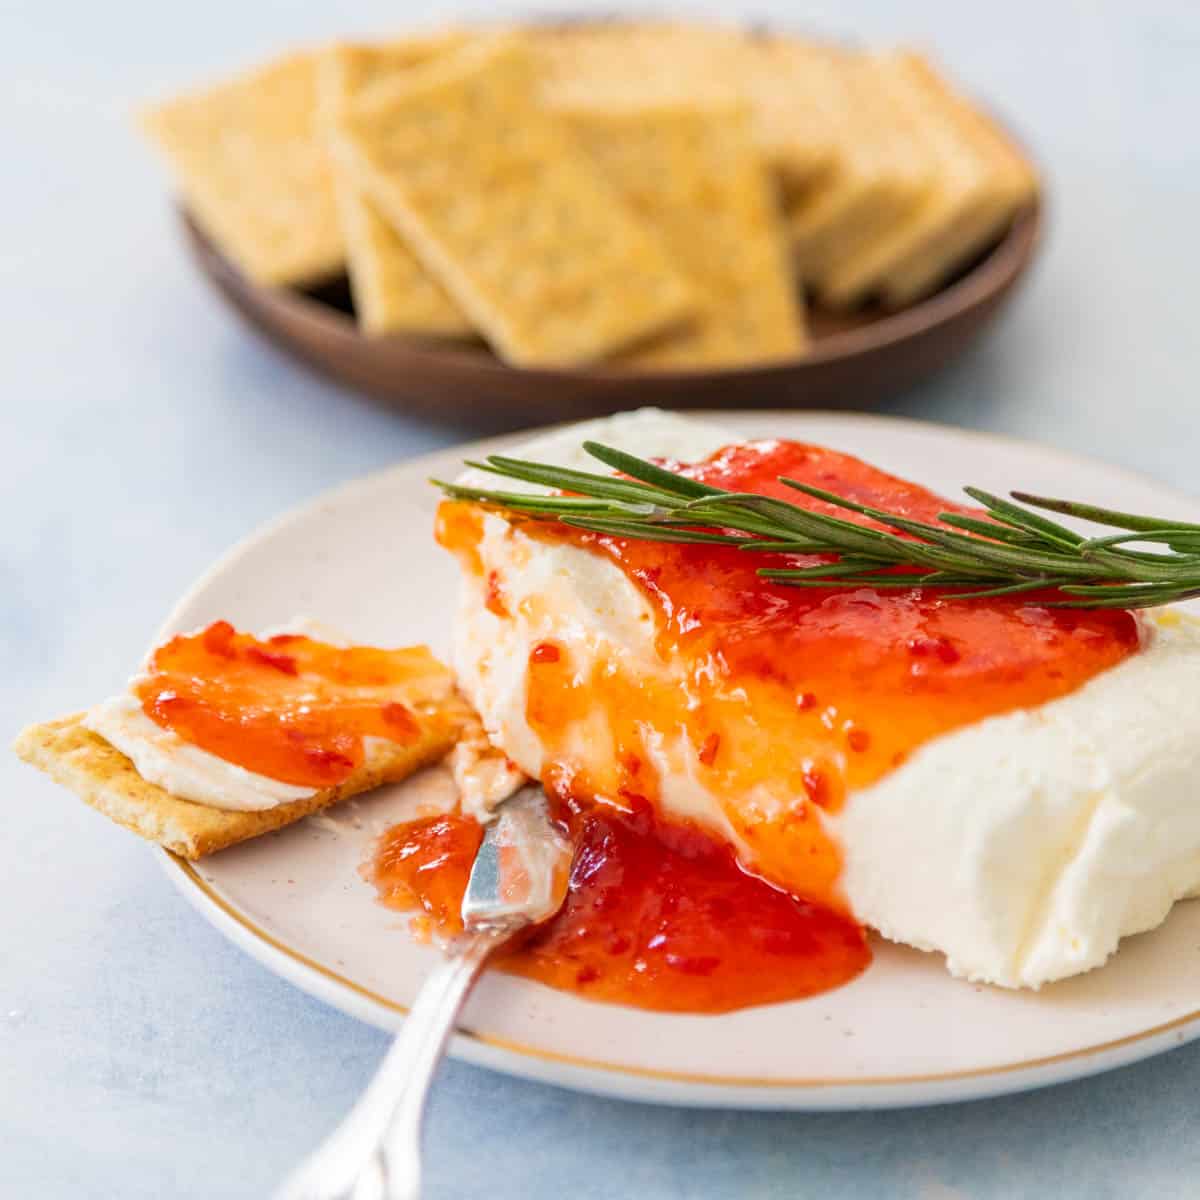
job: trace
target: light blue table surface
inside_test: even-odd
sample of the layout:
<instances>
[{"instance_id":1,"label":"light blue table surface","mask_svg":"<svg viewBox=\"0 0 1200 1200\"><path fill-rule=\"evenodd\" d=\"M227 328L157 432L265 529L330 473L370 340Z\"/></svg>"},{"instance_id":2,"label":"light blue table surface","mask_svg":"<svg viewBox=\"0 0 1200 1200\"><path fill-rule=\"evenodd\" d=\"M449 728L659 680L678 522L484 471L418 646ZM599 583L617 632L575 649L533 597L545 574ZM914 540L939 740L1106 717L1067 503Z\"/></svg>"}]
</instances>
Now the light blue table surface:
<instances>
[{"instance_id":1,"label":"light blue table surface","mask_svg":"<svg viewBox=\"0 0 1200 1200\"><path fill-rule=\"evenodd\" d=\"M187 5L120 0L0 0L0 407L0 732L80 707L118 687L173 601L224 548L265 520L335 484L452 440L452 433L377 409L292 365L248 333L198 278L180 247L157 164L129 129L131 104L303 39L493 10L489 5L207 0ZM386 1039L295 991L226 943L173 890L144 847L8 756L0 756L3 833L0 850L0 1197L260 1198L353 1100L376 1063ZM1196 492L1200 323L1196 316L1200 195L1200 8L1184 3L815 0L801 9L777 0L754 15L801 18L815 29L931 44L1033 143L1048 173L1051 228L1041 263L1022 295L985 342L938 381L891 403L892 411L1026 436L1122 463ZM759 1115L652 1108L589 1098L449 1063L438 1086L428 1133L429 1198L758 1197L1176 1197L1200 1195L1200 1045L1098 1078L999 1101L881 1114Z\"/></svg>"}]
</instances>

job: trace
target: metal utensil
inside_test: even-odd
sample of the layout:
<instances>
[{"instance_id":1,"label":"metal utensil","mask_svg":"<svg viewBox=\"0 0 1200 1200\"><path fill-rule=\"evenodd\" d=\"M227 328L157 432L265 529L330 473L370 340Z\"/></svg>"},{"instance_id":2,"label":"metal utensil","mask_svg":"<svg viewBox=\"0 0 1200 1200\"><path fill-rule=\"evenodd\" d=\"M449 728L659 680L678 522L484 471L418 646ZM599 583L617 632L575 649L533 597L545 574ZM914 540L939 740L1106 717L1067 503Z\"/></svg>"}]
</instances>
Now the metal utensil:
<instances>
[{"instance_id":1,"label":"metal utensil","mask_svg":"<svg viewBox=\"0 0 1200 1200\"><path fill-rule=\"evenodd\" d=\"M545 794L539 786L525 786L501 806L494 821L488 825L474 863L461 909L465 932L448 947L445 958L428 977L378 1071L352 1110L328 1139L286 1180L276 1200L418 1200L420 1189L420 1141L426 1097L457 1015L489 956L519 932L556 914L565 897L572 849L551 820Z\"/></svg>"}]
</instances>

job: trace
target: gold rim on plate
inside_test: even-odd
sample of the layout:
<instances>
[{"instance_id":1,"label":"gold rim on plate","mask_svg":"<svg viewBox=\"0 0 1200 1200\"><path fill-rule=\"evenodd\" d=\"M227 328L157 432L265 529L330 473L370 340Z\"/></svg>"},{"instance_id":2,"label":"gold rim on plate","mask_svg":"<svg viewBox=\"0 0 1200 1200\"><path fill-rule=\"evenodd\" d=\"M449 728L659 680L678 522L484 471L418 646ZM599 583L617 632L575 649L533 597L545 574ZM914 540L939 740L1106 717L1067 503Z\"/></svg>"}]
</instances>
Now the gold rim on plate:
<instances>
[{"instance_id":1,"label":"gold rim on plate","mask_svg":"<svg viewBox=\"0 0 1200 1200\"><path fill-rule=\"evenodd\" d=\"M1141 1032L1078 1049L1007 1064L940 1073L910 1075L819 1078L770 1078L747 1076L728 1076L656 1069L549 1051L493 1034L459 1026L456 1035L478 1043L531 1058L583 1069L686 1084L759 1089L805 1089L898 1086L960 1081L1038 1069L1113 1051L1164 1035L1200 1019L1199 1009ZM301 967L378 1006L405 1016L410 1008L361 985L296 950L249 919L205 880L191 863L165 850L162 855L206 900L260 942Z\"/></svg>"}]
</instances>

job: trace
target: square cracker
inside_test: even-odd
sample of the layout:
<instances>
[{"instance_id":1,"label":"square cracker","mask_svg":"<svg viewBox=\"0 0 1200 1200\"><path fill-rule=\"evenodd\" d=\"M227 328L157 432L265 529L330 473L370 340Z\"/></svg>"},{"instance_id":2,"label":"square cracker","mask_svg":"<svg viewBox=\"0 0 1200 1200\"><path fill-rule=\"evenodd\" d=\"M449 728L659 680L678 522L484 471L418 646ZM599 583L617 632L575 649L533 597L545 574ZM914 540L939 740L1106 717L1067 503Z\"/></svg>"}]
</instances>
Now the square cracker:
<instances>
[{"instance_id":1,"label":"square cracker","mask_svg":"<svg viewBox=\"0 0 1200 1200\"><path fill-rule=\"evenodd\" d=\"M924 141L935 168L934 185L906 217L834 266L822 282L823 297L833 305L851 305L873 290L893 307L912 302L935 288L947 274L987 244L1037 192L1036 176L1030 165L988 119L956 93L921 56L910 52L891 52L873 57L874 68L894 110L905 115Z\"/></svg>"},{"instance_id":2,"label":"square cracker","mask_svg":"<svg viewBox=\"0 0 1200 1200\"><path fill-rule=\"evenodd\" d=\"M661 368L730 365L795 356L803 350L806 340L775 188L755 144L749 112L745 105L639 104L618 108L569 107L561 110L576 137L633 210L658 235L698 298L697 318L687 328L620 357L621 364Z\"/></svg>"},{"instance_id":3,"label":"square cracker","mask_svg":"<svg viewBox=\"0 0 1200 1200\"><path fill-rule=\"evenodd\" d=\"M709 104L731 96L749 105L756 144L773 169L785 201L799 269L808 281L819 275L825 263L851 250L867 231L887 225L915 202L926 180L907 138L859 71L862 55L834 46L789 37L756 35L730 28L664 24L618 23L551 30L534 39L545 70L541 88L548 104L561 112L580 107L651 105L671 99Z\"/></svg>"},{"instance_id":4,"label":"square cracker","mask_svg":"<svg viewBox=\"0 0 1200 1200\"><path fill-rule=\"evenodd\" d=\"M1039 185L1035 168L991 118L958 93L927 59L913 52L898 52L893 57L895 68L914 97L918 97L926 112L951 128L989 165L989 184L984 198L957 221L947 226L938 238L908 254L883 281L884 299L895 305L908 303L937 286L943 277L992 241L1015 216L1035 200Z\"/></svg>"},{"instance_id":5,"label":"square cracker","mask_svg":"<svg viewBox=\"0 0 1200 1200\"><path fill-rule=\"evenodd\" d=\"M373 90L344 112L332 145L341 165L356 179L496 349L508 361L536 365L584 363L604 357L690 316L694 299L658 240L629 212L561 122L539 104L531 59L516 37L496 37L475 42Z\"/></svg>"},{"instance_id":6,"label":"square cracker","mask_svg":"<svg viewBox=\"0 0 1200 1200\"><path fill-rule=\"evenodd\" d=\"M327 154L316 130L317 94L315 54L298 51L207 90L187 94L146 111L141 122L146 133L163 150L190 211L203 228L251 279L266 285L302 284L330 277L342 269L344 254Z\"/></svg>"},{"instance_id":7,"label":"square cracker","mask_svg":"<svg viewBox=\"0 0 1200 1200\"><path fill-rule=\"evenodd\" d=\"M334 184L357 320L366 333L376 335L398 332L465 338L474 333L470 321L437 281L430 276L401 234L383 215L350 174L335 167ZM449 34L382 45L337 45L323 54L319 69L321 123L327 137L334 136L344 109L375 87L412 67L429 61L465 43L466 34Z\"/></svg>"},{"instance_id":8,"label":"square cracker","mask_svg":"<svg viewBox=\"0 0 1200 1200\"><path fill-rule=\"evenodd\" d=\"M375 742L365 763L337 787L319 790L311 797L260 811L231 811L183 800L142 778L130 759L82 724L84 713L25 728L14 745L17 755L78 795L83 801L122 826L186 859L195 859L283 827L349 797L404 778L443 757L454 744L462 717L449 705L444 713L419 718L420 736L410 743Z\"/></svg>"},{"instance_id":9,"label":"square cracker","mask_svg":"<svg viewBox=\"0 0 1200 1200\"><path fill-rule=\"evenodd\" d=\"M933 183L934 166L924 142L906 119L890 104L868 56L839 48L790 43L777 45L776 52L789 54L806 76L814 105L836 136L839 152L835 166L807 190L790 198L789 219L798 266L805 280L823 292L826 275L881 231L890 228L917 205Z\"/></svg>"},{"instance_id":10,"label":"square cracker","mask_svg":"<svg viewBox=\"0 0 1200 1200\"><path fill-rule=\"evenodd\" d=\"M696 101L728 94L748 104L753 135L758 148L789 189L804 187L831 166L837 153L833 132L814 105L808 78L788 54L781 39L768 39L735 27L659 21L619 21L591 21L529 31L542 69L542 92L552 107L605 103L653 103L672 98Z\"/></svg>"}]
</instances>

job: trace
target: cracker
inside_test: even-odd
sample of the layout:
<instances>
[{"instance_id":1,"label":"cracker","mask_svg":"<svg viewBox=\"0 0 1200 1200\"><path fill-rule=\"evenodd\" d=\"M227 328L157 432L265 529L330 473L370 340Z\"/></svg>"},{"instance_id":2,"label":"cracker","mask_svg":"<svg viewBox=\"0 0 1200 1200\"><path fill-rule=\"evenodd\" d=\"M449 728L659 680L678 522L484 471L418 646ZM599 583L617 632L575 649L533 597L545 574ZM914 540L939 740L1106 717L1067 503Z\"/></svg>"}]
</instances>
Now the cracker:
<instances>
[{"instance_id":1,"label":"cracker","mask_svg":"<svg viewBox=\"0 0 1200 1200\"><path fill-rule=\"evenodd\" d=\"M373 740L366 762L337 787L320 790L310 797L256 812L225 810L181 799L142 778L131 760L97 734L83 727L84 713L25 728L14 745L17 755L78 795L83 801L118 824L184 858L195 859L283 827L348 798L384 784L398 782L444 756L454 744L466 708L456 698L440 705L437 712L420 715L418 739L406 744Z\"/></svg>"},{"instance_id":2,"label":"cracker","mask_svg":"<svg viewBox=\"0 0 1200 1200\"><path fill-rule=\"evenodd\" d=\"M759 146L777 172L787 194L799 194L835 168L842 155L835 123L830 121L823 97L819 92L820 80L811 69L810 48L804 43L777 38L747 37L738 59L738 84L753 109Z\"/></svg>"},{"instance_id":3,"label":"cracker","mask_svg":"<svg viewBox=\"0 0 1200 1200\"><path fill-rule=\"evenodd\" d=\"M554 108L598 107L624 103L635 107L649 102L690 99L698 102L713 96L727 101L739 99L739 92L727 64L712 68L723 38L712 28L671 22L602 20L531 27L523 33L535 61L542 98ZM729 31L735 40L741 39L737 31Z\"/></svg>"},{"instance_id":4,"label":"cracker","mask_svg":"<svg viewBox=\"0 0 1200 1200\"><path fill-rule=\"evenodd\" d=\"M574 134L631 207L659 237L698 298L697 318L684 330L620 357L622 365L667 368L729 365L794 356L802 352L806 339L775 190L754 141L748 108L741 106L666 103L597 110L580 106L562 110Z\"/></svg>"},{"instance_id":5,"label":"cracker","mask_svg":"<svg viewBox=\"0 0 1200 1200\"><path fill-rule=\"evenodd\" d=\"M831 269L823 281L822 295L832 305L849 305L875 290L893 307L909 303L934 289L949 273L995 238L1020 208L1031 201L1038 188L1034 171L997 128L945 83L923 58L904 51L875 56L875 67L896 111L904 113L924 139L935 164L935 184L904 219Z\"/></svg>"},{"instance_id":6,"label":"cracker","mask_svg":"<svg viewBox=\"0 0 1200 1200\"><path fill-rule=\"evenodd\" d=\"M477 41L374 92L344 113L334 144L336 155L497 350L507 361L535 365L582 363L598 359L689 317L694 300L657 239L627 210L561 122L538 104L531 60L517 38L496 38Z\"/></svg>"},{"instance_id":7,"label":"cracker","mask_svg":"<svg viewBox=\"0 0 1200 1200\"><path fill-rule=\"evenodd\" d=\"M460 338L471 336L473 327L459 307L425 269L400 233L391 225L348 173L335 169L334 184L356 314L361 328L371 336L398 332ZM378 46L338 45L322 56L319 72L321 117L327 137L333 135L346 106L403 71L429 61L464 43L465 35L451 34Z\"/></svg>"},{"instance_id":8,"label":"cracker","mask_svg":"<svg viewBox=\"0 0 1200 1200\"><path fill-rule=\"evenodd\" d=\"M462 30L449 29L436 33L377 43L338 43L328 48L322 56L322 73L332 63L335 67L334 76L337 85L332 94L324 96L322 100L332 100L338 107L390 82L397 74L417 66L425 65L445 54L461 48L470 40L470 34Z\"/></svg>"},{"instance_id":9,"label":"cracker","mask_svg":"<svg viewBox=\"0 0 1200 1200\"><path fill-rule=\"evenodd\" d=\"M532 34L543 72L543 91L550 105L568 107L606 102L641 104L683 99L697 100L729 94L749 104L754 138L761 152L789 189L803 188L831 166L837 154L832 131L814 107L808 79L778 39L767 39L733 27L660 22L616 22L591 23L540 30Z\"/></svg>"},{"instance_id":10,"label":"cracker","mask_svg":"<svg viewBox=\"0 0 1200 1200\"><path fill-rule=\"evenodd\" d=\"M1020 211L1034 202L1038 189L1038 178L1033 166L995 123L963 97L922 56L909 52L896 55L896 63L911 89L964 139L991 168L988 195L967 215L949 228L925 250L915 251L893 269L883 283L884 299L897 305L910 302L938 285L945 275L992 242Z\"/></svg>"},{"instance_id":11,"label":"cracker","mask_svg":"<svg viewBox=\"0 0 1200 1200\"><path fill-rule=\"evenodd\" d=\"M913 209L933 184L933 166L923 141L902 114L896 112L876 79L872 65L865 55L839 49L794 46L789 51L804 58L815 102L835 130L840 153L834 169L802 195L793 198L788 217L798 266L805 280L823 292L827 273Z\"/></svg>"},{"instance_id":12,"label":"cracker","mask_svg":"<svg viewBox=\"0 0 1200 1200\"><path fill-rule=\"evenodd\" d=\"M316 130L316 55L298 51L207 90L187 94L144 112L141 126L165 154L191 215L252 280L267 285L305 284L333 276L343 268L344 252L327 155Z\"/></svg>"}]
</instances>

